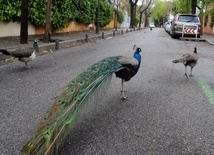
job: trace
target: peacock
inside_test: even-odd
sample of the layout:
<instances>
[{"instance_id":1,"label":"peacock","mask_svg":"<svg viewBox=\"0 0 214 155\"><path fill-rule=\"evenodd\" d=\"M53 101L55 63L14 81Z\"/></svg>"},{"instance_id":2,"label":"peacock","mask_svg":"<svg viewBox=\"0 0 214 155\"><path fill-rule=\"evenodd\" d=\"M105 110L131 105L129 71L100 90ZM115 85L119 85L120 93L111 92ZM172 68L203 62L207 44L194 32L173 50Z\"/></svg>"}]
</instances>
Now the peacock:
<instances>
[{"instance_id":1,"label":"peacock","mask_svg":"<svg viewBox=\"0 0 214 155\"><path fill-rule=\"evenodd\" d=\"M187 53L183 54L181 58L171 61L174 63L183 63L185 67L185 74L184 74L188 79L187 71L187 67L188 65L191 69L190 70L190 77L193 76L192 73L193 67L196 66L198 61L199 57L197 53L197 44L194 48L194 51L191 53Z\"/></svg>"},{"instance_id":2,"label":"peacock","mask_svg":"<svg viewBox=\"0 0 214 155\"><path fill-rule=\"evenodd\" d=\"M34 39L33 47L22 47L18 48L13 51L5 50L7 49L0 49L0 51L2 54L9 55L13 57L18 58L18 61L26 63L25 64L26 68L28 68L27 62L28 63L30 61L34 60L36 56L36 53L40 52L39 51L38 42L37 38L35 41Z\"/></svg>"},{"instance_id":3,"label":"peacock","mask_svg":"<svg viewBox=\"0 0 214 155\"><path fill-rule=\"evenodd\" d=\"M87 99L96 91L107 81L109 82L114 72L116 76L122 79L122 87L124 82L129 80L137 73L140 66L141 61L141 57L140 52L141 52L141 48L134 46L134 57L130 58L123 56L116 56L108 57L94 64L85 70L79 75L68 83L68 84L54 102L51 108L47 110L47 111L40 122L32 139L22 148L21 153L23 155L30 155L34 154L39 155L46 155L56 153L61 142L63 138L77 116L81 109L81 107L87 105ZM122 99L126 99L126 97L122 88Z\"/></svg>"}]
</instances>

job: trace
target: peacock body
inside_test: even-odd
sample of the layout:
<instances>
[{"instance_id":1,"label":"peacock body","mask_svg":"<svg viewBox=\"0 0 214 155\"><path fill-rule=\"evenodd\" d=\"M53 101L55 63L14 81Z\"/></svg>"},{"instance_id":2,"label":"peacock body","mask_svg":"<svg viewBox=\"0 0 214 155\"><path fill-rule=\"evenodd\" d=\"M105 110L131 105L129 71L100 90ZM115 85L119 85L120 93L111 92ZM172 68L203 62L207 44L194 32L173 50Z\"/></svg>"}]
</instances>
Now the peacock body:
<instances>
[{"instance_id":1,"label":"peacock body","mask_svg":"<svg viewBox=\"0 0 214 155\"><path fill-rule=\"evenodd\" d=\"M94 64L88 68L74 79L69 82L62 92L57 98L50 109L46 113L43 117L38 126L36 130L35 136L25 145L21 151L22 155L30 155L34 154L39 155L54 154L58 148L60 144L62 138L66 131L72 123L76 117L78 112L83 104L88 104L84 102L86 98L90 96L90 94L94 92L103 82L112 77L113 73L123 70L129 67L127 60L124 60L125 57L121 56L112 56L114 57L109 57L102 60ZM121 62L121 60L126 62L125 67ZM132 74L133 73L133 69L137 66L130 68Z\"/></svg>"}]
</instances>

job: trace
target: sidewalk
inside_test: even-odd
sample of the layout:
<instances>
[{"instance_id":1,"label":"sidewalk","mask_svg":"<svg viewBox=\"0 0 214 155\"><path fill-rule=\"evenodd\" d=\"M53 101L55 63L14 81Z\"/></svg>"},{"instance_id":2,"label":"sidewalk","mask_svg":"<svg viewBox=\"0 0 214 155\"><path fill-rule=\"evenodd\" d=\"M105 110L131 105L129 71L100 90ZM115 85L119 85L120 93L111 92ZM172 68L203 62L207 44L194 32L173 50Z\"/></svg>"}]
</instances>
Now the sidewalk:
<instances>
[{"instance_id":1,"label":"sidewalk","mask_svg":"<svg viewBox=\"0 0 214 155\"><path fill-rule=\"evenodd\" d=\"M201 38L206 40L206 42L212 45L214 45L214 35L209 35L203 34L201 37Z\"/></svg>"},{"instance_id":2,"label":"sidewalk","mask_svg":"<svg viewBox=\"0 0 214 155\"><path fill-rule=\"evenodd\" d=\"M20 44L20 38L19 36L11 37L4 37L0 38L0 49L6 49L13 50L20 47L32 46L35 39L36 39L40 40L38 44L39 46L39 50L42 52L39 54L43 54L57 50L61 48L66 48L78 45L80 45L87 42L94 41L98 39L103 39L109 37L113 37L117 35L121 35L139 30L138 28L132 29L128 28L130 29L117 29L117 32L113 29L102 30L101 29L99 34L96 34L95 30L89 31L77 32L63 33L51 34L50 39L51 37L51 42L49 43L44 43L43 40L44 35L29 35L28 38L28 44ZM2 61L9 58L11 56L7 56L0 53L0 61ZM142 27L141 30L143 29Z\"/></svg>"},{"instance_id":3,"label":"sidewalk","mask_svg":"<svg viewBox=\"0 0 214 155\"><path fill-rule=\"evenodd\" d=\"M0 38L0 49L15 49L19 47L28 46L32 46L35 39L39 39L40 40L39 45L39 47L43 48L46 46L55 45L56 40L59 40L59 44L61 44L64 42L84 41L90 41L90 39L97 38L102 38L103 32L104 34L103 38L104 37L105 38L108 36L113 36L113 29L110 29L106 30L100 30L100 34L96 34L94 30L93 31L75 32L65 33L51 34L51 42L49 43L45 43L42 41L44 36L45 35L29 35L28 38L28 44L20 44L20 38L19 36L11 37L4 37ZM115 31L115 35L119 35L123 30L123 33L126 33L127 30L125 29L117 29L119 30ZM128 28L128 32L133 31L134 31L134 29L129 29ZM86 35L88 36L88 40L86 40ZM138 30L136 29L135 29L136 32Z\"/></svg>"},{"instance_id":4,"label":"sidewalk","mask_svg":"<svg viewBox=\"0 0 214 155\"><path fill-rule=\"evenodd\" d=\"M101 29L99 34L96 34L94 30L93 31L75 32L65 33L51 34L51 42L49 43L45 43L42 41L44 35L29 35L28 38L28 44L20 44L20 38L19 36L13 37L4 37L0 38L0 49L7 49L12 50L20 47L31 46L32 46L35 39L40 39L39 46L40 51L50 52L56 50L56 49L65 48L73 46L82 44L88 41L93 41L99 39L103 39L111 36L122 35L126 33L137 31L140 30L137 28L135 29L117 29L117 31L114 31L114 29L102 30ZM204 35L200 37L202 38L197 38L197 41L205 41L210 44L214 46L214 36L212 35ZM10 57L4 55L0 53L0 61L1 61L6 59ZM59 40L58 44L55 42ZM141 30L143 29L142 27Z\"/></svg>"}]
</instances>

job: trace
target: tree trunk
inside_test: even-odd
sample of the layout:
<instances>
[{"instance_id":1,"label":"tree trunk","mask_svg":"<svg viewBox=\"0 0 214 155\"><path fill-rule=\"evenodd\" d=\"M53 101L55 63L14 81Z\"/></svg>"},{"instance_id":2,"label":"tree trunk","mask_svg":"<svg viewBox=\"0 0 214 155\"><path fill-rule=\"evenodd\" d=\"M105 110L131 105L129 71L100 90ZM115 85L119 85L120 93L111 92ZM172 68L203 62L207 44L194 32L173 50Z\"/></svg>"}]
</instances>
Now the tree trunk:
<instances>
[{"instance_id":1,"label":"tree trunk","mask_svg":"<svg viewBox=\"0 0 214 155\"><path fill-rule=\"evenodd\" d=\"M192 14L196 14L196 12L197 0L192 0L192 5L191 6L192 10Z\"/></svg>"},{"instance_id":2,"label":"tree trunk","mask_svg":"<svg viewBox=\"0 0 214 155\"><path fill-rule=\"evenodd\" d=\"M201 25L201 33L200 31L201 35L203 35L204 21L204 11L203 13L204 7L204 0L202 0L202 1L201 5L202 3L201 7L200 11L201 9L201 19L200 17Z\"/></svg>"},{"instance_id":3,"label":"tree trunk","mask_svg":"<svg viewBox=\"0 0 214 155\"><path fill-rule=\"evenodd\" d=\"M21 13L21 22L20 37L20 44L27 44L28 42L28 8L29 4L28 0L22 0Z\"/></svg>"},{"instance_id":4,"label":"tree trunk","mask_svg":"<svg viewBox=\"0 0 214 155\"><path fill-rule=\"evenodd\" d=\"M145 11L145 20L144 27L147 27L148 25L148 13L149 12Z\"/></svg>"},{"instance_id":5,"label":"tree trunk","mask_svg":"<svg viewBox=\"0 0 214 155\"><path fill-rule=\"evenodd\" d=\"M130 22L130 28L133 28L134 24L134 3L130 0L130 19L131 17Z\"/></svg>"},{"instance_id":6,"label":"tree trunk","mask_svg":"<svg viewBox=\"0 0 214 155\"><path fill-rule=\"evenodd\" d=\"M139 28L141 28L142 18L142 16L143 12L140 12L140 19L139 24Z\"/></svg>"},{"instance_id":7,"label":"tree trunk","mask_svg":"<svg viewBox=\"0 0 214 155\"><path fill-rule=\"evenodd\" d=\"M136 5L134 5L133 16L133 27L137 26L136 25Z\"/></svg>"},{"instance_id":8,"label":"tree trunk","mask_svg":"<svg viewBox=\"0 0 214 155\"><path fill-rule=\"evenodd\" d=\"M52 41L50 40L51 28L51 12L52 4L52 0L48 0L47 2L46 17L45 33L44 38L44 42L48 43L48 42Z\"/></svg>"}]
</instances>

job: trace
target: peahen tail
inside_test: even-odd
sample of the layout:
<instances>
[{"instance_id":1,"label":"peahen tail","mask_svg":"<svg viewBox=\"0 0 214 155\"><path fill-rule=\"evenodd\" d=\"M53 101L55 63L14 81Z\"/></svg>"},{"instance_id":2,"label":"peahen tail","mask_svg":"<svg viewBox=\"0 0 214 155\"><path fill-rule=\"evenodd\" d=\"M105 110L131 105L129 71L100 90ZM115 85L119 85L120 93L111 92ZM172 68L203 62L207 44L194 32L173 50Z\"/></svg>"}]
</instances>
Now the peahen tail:
<instances>
[{"instance_id":1,"label":"peahen tail","mask_svg":"<svg viewBox=\"0 0 214 155\"><path fill-rule=\"evenodd\" d=\"M4 54L5 55L12 55L5 49L0 49L0 52Z\"/></svg>"},{"instance_id":2,"label":"peahen tail","mask_svg":"<svg viewBox=\"0 0 214 155\"><path fill-rule=\"evenodd\" d=\"M106 58L94 64L70 82L55 101L50 109L49 109L40 122L33 138L25 145L21 151L21 154L26 155L32 155L34 154L39 155L43 155L52 154L57 151L63 136L66 134L66 130L71 126L76 117L78 112L83 104L88 104L84 102L86 98L90 96L99 86L109 78L113 76L110 76L117 70L123 66L118 62L119 56L112 57Z\"/></svg>"},{"instance_id":3,"label":"peahen tail","mask_svg":"<svg viewBox=\"0 0 214 155\"><path fill-rule=\"evenodd\" d=\"M181 59L177 59L172 61L174 63L182 63L184 61Z\"/></svg>"}]
</instances>

